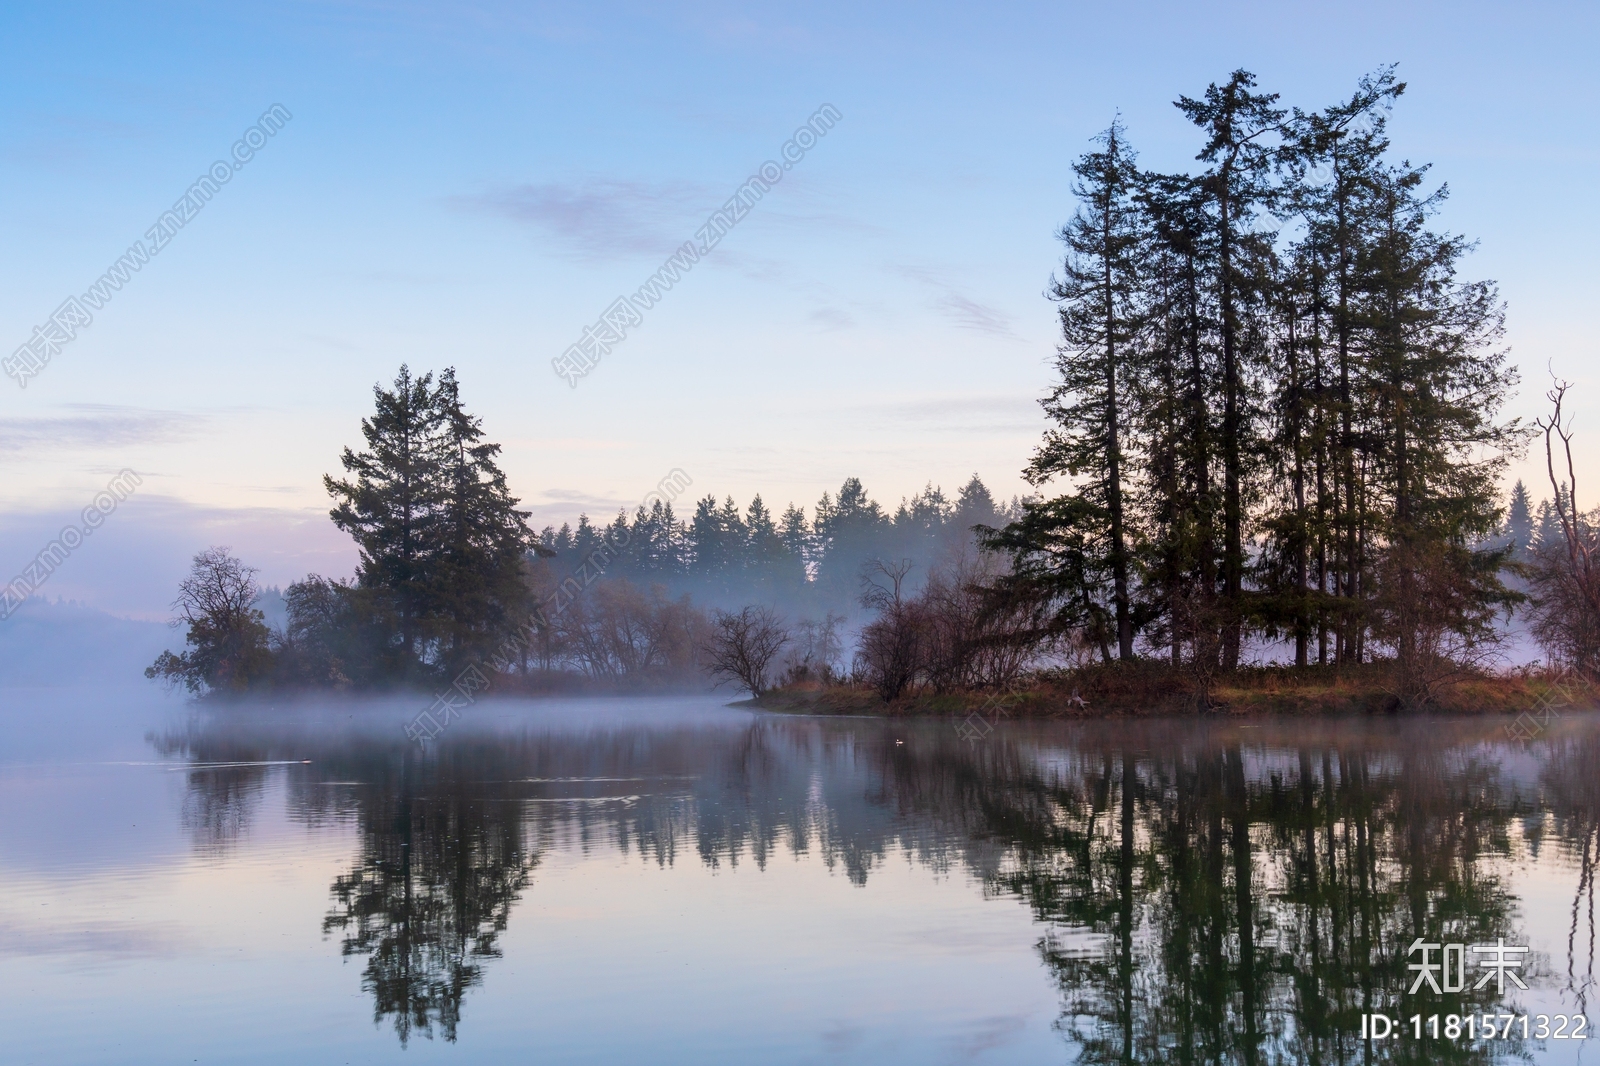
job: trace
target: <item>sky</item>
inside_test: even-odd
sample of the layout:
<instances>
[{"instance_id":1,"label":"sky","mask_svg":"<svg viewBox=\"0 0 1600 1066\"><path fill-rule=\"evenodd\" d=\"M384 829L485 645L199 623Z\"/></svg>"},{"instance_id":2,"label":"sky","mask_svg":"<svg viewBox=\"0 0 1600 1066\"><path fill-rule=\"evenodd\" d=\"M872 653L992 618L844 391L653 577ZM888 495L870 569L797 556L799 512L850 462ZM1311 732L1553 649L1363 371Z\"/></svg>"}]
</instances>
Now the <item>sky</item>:
<instances>
[{"instance_id":1,"label":"sky","mask_svg":"<svg viewBox=\"0 0 1600 1066\"><path fill-rule=\"evenodd\" d=\"M689 493L810 505L851 475L889 507L931 482L951 492L977 471L1000 497L1028 491L1019 474L1044 426L1036 401L1051 384L1056 322L1043 290L1060 258L1054 230L1071 215L1070 163L1118 113L1146 167L1188 168L1199 143L1171 101L1246 67L1287 104L1316 109L1348 95L1361 75L1393 61L1408 86L1389 126L1397 149L1451 187L1438 225L1478 240L1466 273L1499 281L1522 385L1507 414L1538 416L1551 370L1572 382L1580 442L1600 442L1600 395L1589 323L1597 281L1597 9L1577 4L1099 5L288 3L72 5L9 2L0 16L0 355L10 352L153 227L270 107L292 115L23 389L0 379L0 584L126 468L141 484L41 590L135 618L161 618L192 553L227 543L271 583L353 572L354 550L328 520L322 481L402 362L420 371L453 366L536 525L630 509L674 469L693 479ZM632 292L824 104L843 116L575 388L550 365L621 293ZM1580 450L1580 494L1600 476L1600 447ZM1533 456L1512 470L1542 487Z\"/></svg>"}]
</instances>

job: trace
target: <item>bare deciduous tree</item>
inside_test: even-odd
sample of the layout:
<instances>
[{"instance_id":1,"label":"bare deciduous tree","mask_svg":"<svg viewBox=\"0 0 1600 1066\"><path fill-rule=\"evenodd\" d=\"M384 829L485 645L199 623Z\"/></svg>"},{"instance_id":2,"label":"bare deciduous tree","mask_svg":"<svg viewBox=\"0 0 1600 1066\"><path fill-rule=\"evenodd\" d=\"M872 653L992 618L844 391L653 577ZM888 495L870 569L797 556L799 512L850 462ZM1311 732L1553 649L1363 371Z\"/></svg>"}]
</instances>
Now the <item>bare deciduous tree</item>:
<instances>
[{"instance_id":1,"label":"bare deciduous tree","mask_svg":"<svg viewBox=\"0 0 1600 1066\"><path fill-rule=\"evenodd\" d=\"M630 582L620 579L597 582L586 594L575 598L564 612L554 618L555 637L562 658L593 679L632 685L648 681L678 682L697 673L698 649L703 640L704 616L689 603L687 596L671 599L662 586L656 585L646 590Z\"/></svg>"},{"instance_id":2,"label":"bare deciduous tree","mask_svg":"<svg viewBox=\"0 0 1600 1066\"><path fill-rule=\"evenodd\" d=\"M795 625L789 650L784 654L781 665L782 683L787 685L814 681L826 684L836 679L839 659L844 649L839 632L846 620L844 616L828 611L821 620L803 619Z\"/></svg>"},{"instance_id":3,"label":"bare deciduous tree","mask_svg":"<svg viewBox=\"0 0 1600 1066\"><path fill-rule=\"evenodd\" d=\"M1003 557L994 552L976 552L964 550L935 568L918 599L924 635L922 660L925 676L937 693L977 687L1002 687L1012 682L1046 643L1032 635L1036 620L1027 607L993 595L995 579L1004 571Z\"/></svg>"},{"instance_id":4,"label":"bare deciduous tree","mask_svg":"<svg viewBox=\"0 0 1600 1066\"><path fill-rule=\"evenodd\" d=\"M766 607L747 606L736 614L720 611L714 616L707 649L709 673L719 681L732 681L742 685L758 698L769 688L771 667L781 648L789 642L789 635L773 611Z\"/></svg>"},{"instance_id":5,"label":"bare deciduous tree","mask_svg":"<svg viewBox=\"0 0 1600 1066\"><path fill-rule=\"evenodd\" d=\"M261 612L252 606L261 592L253 579L256 571L229 554L227 547L212 547L194 556L190 574L180 584L179 596L172 606L180 617L173 624L187 624L186 643L193 649L178 656L167 650L145 672L147 677L185 686L191 692L210 690L242 691L263 679L271 668L270 636Z\"/></svg>"},{"instance_id":6,"label":"bare deciduous tree","mask_svg":"<svg viewBox=\"0 0 1600 1066\"><path fill-rule=\"evenodd\" d=\"M862 605L878 611L878 616L862 630L856 660L856 670L886 702L892 701L910 688L922 666L923 636L923 612L920 604L904 597L904 581L914 564L909 559L891 563L875 559L861 567Z\"/></svg>"},{"instance_id":7,"label":"bare deciduous tree","mask_svg":"<svg viewBox=\"0 0 1600 1066\"><path fill-rule=\"evenodd\" d=\"M1552 415L1535 423L1544 434L1548 474L1562 536L1561 544L1540 543L1531 572L1535 603L1533 633L1552 660L1557 661L1590 678L1600 677L1600 529L1600 520L1594 513L1586 516L1578 509L1570 420L1564 421L1562 407L1570 383L1558 381L1547 395L1553 406ZM1557 451L1565 465L1565 482L1557 474Z\"/></svg>"}]
</instances>

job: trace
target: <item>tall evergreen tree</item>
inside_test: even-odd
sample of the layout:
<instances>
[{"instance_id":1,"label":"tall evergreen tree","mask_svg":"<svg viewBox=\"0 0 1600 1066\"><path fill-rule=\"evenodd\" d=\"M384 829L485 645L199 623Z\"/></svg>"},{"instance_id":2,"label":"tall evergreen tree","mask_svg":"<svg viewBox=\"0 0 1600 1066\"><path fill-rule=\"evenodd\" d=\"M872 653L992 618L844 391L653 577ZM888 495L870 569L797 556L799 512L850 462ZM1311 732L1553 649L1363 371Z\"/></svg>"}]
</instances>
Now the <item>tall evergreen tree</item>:
<instances>
[{"instance_id":1,"label":"tall evergreen tree","mask_svg":"<svg viewBox=\"0 0 1600 1066\"><path fill-rule=\"evenodd\" d=\"M1448 611L1459 619L1450 627L1466 639L1486 632L1493 609L1508 599L1496 572L1505 552L1477 547L1494 529L1499 517L1497 482L1518 425L1494 420L1516 378L1497 346L1503 335L1503 309L1492 283L1458 281L1459 262L1470 246L1460 239L1429 232L1426 220L1448 192L1444 188L1425 196L1420 191L1426 168L1384 167L1377 177L1378 230L1360 262L1363 284L1359 337L1373 422L1369 437L1375 502L1383 508L1372 517L1381 543L1383 571L1376 593L1386 633L1403 670L1417 668L1436 653L1426 644L1427 617ZM1434 576L1443 565L1452 579Z\"/></svg>"},{"instance_id":2,"label":"tall evergreen tree","mask_svg":"<svg viewBox=\"0 0 1600 1066\"><path fill-rule=\"evenodd\" d=\"M1558 510L1551 500L1542 500L1537 510L1534 528L1534 547L1536 551L1547 551L1552 552L1564 549L1564 536Z\"/></svg>"},{"instance_id":3,"label":"tall evergreen tree","mask_svg":"<svg viewBox=\"0 0 1600 1066\"><path fill-rule=\"evenodd\" d=\"M770 595L777 587L784 554L784 548L776 522L758 493L749 506L744 519L746 570L756 586Z\"/></svg>"},{"instance_id":4,"label":"tall evergreen tree","mask_svg":"<svg viewBox=\"0 0 1600 1066\"><path fill-rule=\"evenodd\" d=\"M1222 508L1214 471L1217 460L1216 388L1220 378L1207 278L1213 275L1217 240L1205 210L1206 195L1197 182L1184 175L1145 175L1139 196L1149 243L1144 263L1145 342L1135 363L1132 383L1145 462L1135 490L1146 529L1147 570L1154 579L1147 592L1175 666L1180 664L1187 645L1191 663L1204 667L1217 657L1219 546L1216 518Z\"/></svg>"},{"instance_id":5,"label":"tall evergreen tree","mask_svg":"<svg viewBox=\"0 0 1600 1066\"><path fill-rule=\"evenodd\" d=\"M430 576L432 609L439 621L443 660L452 671L481 656L520 621L525 608L524 564L534 539L526 523L528 512L518 509L496 460L502 446L485 441L481 420L464 409L454 368L444 370L434 396L437 413L441 505L435 531L438 542L436 560Z\"/></svg>"},{"instance_id":6,"label":"tall evergreen tree","mask_svg":"<svg viewBox=\"0 0 1600 1066\"><path fill-rule=\"evenodd\" d=\"M780 519L778 534L784 549L784 565L790 587L802 588L809 579L809 567L813 551L811 529L803 509L789 503Z\"/></svg>"},{"instance_id":7,"label":"tall evergreen tree","mask_svg":"<svg viewBox=\"0 0 1600 1066\"><path fill-rule=\"evenodd\" d=\"M1507 543L1516 559L1521 560L1526 558L1533 544L1534 530L1530 495L1522 480L1518 478L1512 490L1504 531Z\"/></svg>"},{"instance_id":8,"label":"tall evergreen tree","mask_svg":"<svg viewBox=\"0 0 1600 1066\"><path fill-rule=\"evenodd\" d=\"M1274 378L1269 463L1275 487L1260 525L1265 536L1256 571L1262 588L1255 613L1271 635L1285 629L1294 641L1296 666L1308 666L1310 641L1320 599L1311 592L1311 551L1319 529L1308 494L1316 452L1321 443L1316 410L1320 396L1317 371L1318 319L1315 308L1315 267L1307 268L1303 249L1275 287L1271 310L1273 330L1269 375Z\"/></svg>"},{"instance_id":9,"label":"tall evergreen tree","mask_svg":"<svg viewBox=\"0 0 1600 1066\"><path fill-rule=\"evenodd\" d=\"M1001 512L991 492L976 472L959 491L949 522L954 528L956 535L963 538L971 536L976 525L995 526Z\"/></svg>"},{"instance_id":10,"label":"tall evergreen tree","mask_svg":"<svg viewBox=\"0 0 1600 1066\"><path fill-rule=\"evenodd\" d=\"M825 493L816 508L813 531L817 560L817 582L830 606L843 606L856 601L862 565L888 556L882 534L890 527L880 505L871 499L859 478L851 477L843 481L836 501Z\"/></svg>"},{"instance_id":11,"label":"tall evergreen tree","mask_svg":"<svg viewBox=\"0 0 1600 1066\"><path fill-rule=\"evenodd\" d=\"M340 461L352 478L323 480L337 504L330 514L337 525L356 539L359 549L358 592L378 606L361 612L365 617L389 615L407 672L461 666L496 642L505 629L519 622L524 599L523 566L534 540L495 460L501 447L485 441L481 421L464 410L454 369L447 369L435 383L432 373L415 379L403 365L392 389L375 386L375 414L361 422L367 449L359 454L346 447Z\"/></svg>"},{"instance_id":12,"label":"tall evergreen tree","mask_svg":"<svg viewBox=\"0 0 1600 1066\"><path fill-rule=\"evenodd\" d=\"M1238 663L1245 612L1243 599L1246 465L1252 446L1248 389L1252 357L1248 317L1255 309L1266 286L1263 267L1271 254L1271 237L1251 229L1251 224L1276 199L1271 177L1275 160L1273 137L1281 131L1285 111L1274 106L1278 95L1252 92L1257 82L1253 74L1238 69L1223 86L1209 85L1202 99L1180 97L1176 104L1209 139L1197 158L1212 165L1199 181L1207 196L1216 239L1215 294L1222 367L1223 413L1220 438L1223 468L1223 588L1225 611L1222 651L1224 667L1232 669Z\"/></svg>"},{"instance_id":13,"label":"tall evergreen tree","mask_svg":"<svg viewBox=\"0 0 1600 1066\"><path fill-rule=\"evenodd\" d=\"M1379 162L1387 148L1386 111L1405 90L1391 66L1362 78L1352 98L1318 112L1293 111L1292 139L1284 156L1295 183L1288 201L1307 227L1304 246L1313 281L1319 328L1325 316L1331 351L1318 417L1326 419L1319 507L1329 527L1319 550L1321 574L1335 586L1327 590L1345 599L1344 609L1333 612L1336 660L1360 662L1364 654L1364 620L1362 604L1367 594L1365 530L1367 509L1361 452L1358 334L1362 254L1375 233Z\"/></svg>"},{"instance_id":14,"label":"tall evergreen tree","mask_svg":"<svg viewBox=\"0 0 1600 1066\"><path fill-rule=\"evenodd\" d=\"M729 592L731 577L743 566L744 533L742 520L730 496L720 508L714 496L708 495L698 501L687 531L690 574L704 583L703 587L716 599L722 599Z\"/></svg>"},{"instance_id":15,"label":"tall evergreen tree","mask_svg":"<svg viewBox=\"0 0 1600 1066\"><path fill-rule=\"evenodd\" d=\"M1492 284L1461 282L1456 275L1468 245L1426 225L1441 193L1422 192L1425 169L1387 163L1386 111L1405 88L1389 67L1362 79L1351 98L1323 111L1287 113L1243 71L1177 104L1205 135L1201 174L1137 174L1110 182L1112 147L1126 138L1118 126L1079 165L1079 214L1064 234L1071 248L1066 275L1050 292L1063 301L1062 383L1045 402L1052 424L1026 475L1076 477L1072 495L1034 503L993 542L1012 551L1012 593L1026 586L1055 606L1052 617L1091 632L1108 609L1121 639L1124 601L1134 629L1201 673L1237 665L1247 631L1293 638L1295 661L1354 662L1375 654L1369 636L1413 666L1484 637L1492 608L1505 601L1497 554L1482 547L1497 517L1493 483L1517 428L1498 416L1511 376L1499 351L1500 309ZM1109 585L1073 591L1041 578L1052 563L1077 580ZM1141 560L1122 594L1113 561L1136 552ZM1118 246L1111 194L1130 187ZM1293 222L1293 240L1280 240L1279 218ZM1122 497L1120 521L1111 505L1113 483Z\"/></svg>"},{"instance_id":16,"label":"tall evergreen tree","mask_svg":"<svg viewBox=\"0 0 1600 1066\"><path fill-rule=\"evenodd\" d=\"M1120 395L1126 384L1125 363L1138 328L1141 227L1135 197L1139 184L1135 153L1127 146L1122 126L1116 121L1097 140L1102 149L1084 154L1074 165L1073 192L1081 202L1076 216L1057 233L1067 249L1061 278L1053 278L1047 294L1058 302L1063 341L1056 360L1060 381L1042 403L1052 425L1025 472L1031 483L1039 486L1061 476L1080 478L1076 492L1091 513L1103 513L1107 529L1105 566L1076 567L1081 573L1104 571L1111 577L1118 655L1125 660L1133 658L1134 623L1131 596L1129 537L1124 506L1124 423ZM1036 521L1048 513L1079 515L1081 508L1037 512Z\"/></svg>"},{"instance_id":17,"label":"tall evergreen tree","mask_svg":"<svg viewBox=\"0 0 1600 1066\"><path fill-rule=\"evenodd\" d=\"M441 545L439 530L446 486L441 467L442 454L437 442L441 417L431 373L415 378L403 364L391 390L374 385L375 413L360 424L367 450L357 453L345 447L340 460L350 479L324 478L324 486L337 502L330 515L336 526L355 538L359 550L358 585L369 594L384 600L394 620L394 630L406 663L420 663L431 635L430 575Z\"/></svg>"}]
</instances>

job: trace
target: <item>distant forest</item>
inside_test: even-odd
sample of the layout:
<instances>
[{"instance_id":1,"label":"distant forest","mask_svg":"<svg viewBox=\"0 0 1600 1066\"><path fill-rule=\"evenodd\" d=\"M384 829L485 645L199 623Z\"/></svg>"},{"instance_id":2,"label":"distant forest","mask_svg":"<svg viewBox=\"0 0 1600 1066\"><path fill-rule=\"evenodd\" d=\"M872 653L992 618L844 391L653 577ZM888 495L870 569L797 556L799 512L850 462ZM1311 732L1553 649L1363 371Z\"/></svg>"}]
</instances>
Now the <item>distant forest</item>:
<instances>
[{"instance_id":1,"label":"distant forest","mask_svg":"<svg viewBox=\"0 0 1600 1066\"><path fill-rule=\"evenodd\" d=\"M557 559L587 559L602 542L618 546L606 574L693 595L698 602L718 608L762 603L820 615L830 611L852 614L859 606L862 567L876 560L906 560L912 563L907 589L921 586L931 569L975 547L974 527L1001 527L1022 511L1019 501L999 505L976 473L952 498L932 484L890 512L869 496L860 478L846 478L836 496L824 492L809 521L803 508L790 504L776 517L758 493L742 512L730 496L720 504L710 494L696 502L690 518L678 519L670 503L653 502L651 508L619 513L607 526L596 527L581 515L576 526L544 527L537 542Z\"/></svg>"},{"instance_id":2,"label":"distant forest","mask_svg":"<svg viewBox=\"0 0 1600 1066\"><path fill-rule=\"evenodd\" d=\"M1553 415L1530 427L1500 415L1517 378L1503 342L1505 308L1493 283L1462 276L1472 241L1433 227L1449 189L1390 146L1386 120L1406 87L1388 67L1361 79L1349 98L1315 111L1283 105L1244 70L1174 104L1195 125L1198 169L1174 174L1140 169L1128 130L1114 121L1072 166L1076 211L1058 233L1066 252L1046 291L1059 312L1058 381L1043 399L1044 437L1023 472L1036 492L1000 507L976 475L951 498L932 486L887 512L854 477L806 513L704 497L682 518L663 500L596 526L587 519L535 534L510 494L479 420L465 412L454 372L414 377L406 367L361 426L365 448L342 455L343 478L326 478L335 523L355 538L362 556L353 582L311 577L284 590L282 624L267 627L250 567L219 549L200 555L176 605L189 626L189 652L165 656L148 672L199 691L288 684L350 687L431 682L477 666L508 684L571 676L654 685L718 672L757 692L782 679L872 687L882 696L1007 687L1040 667L1086 662L1159 665L1205 709L1212 684L1250 662L1251 649L1279 645L1298 668L1387 664L1398 703L1423 707L1455 680L1492 669L1509 613L1526 608L1551 663L1600 673L1600 565L1595 516L1577 510L1562 383L1551 392ZM1507 463L1543 430L1552 494L1537 523L1521 485L1508 512L1500 485ZM861 622L851 656L841 642Z\"/></svg>"}]
</instances>

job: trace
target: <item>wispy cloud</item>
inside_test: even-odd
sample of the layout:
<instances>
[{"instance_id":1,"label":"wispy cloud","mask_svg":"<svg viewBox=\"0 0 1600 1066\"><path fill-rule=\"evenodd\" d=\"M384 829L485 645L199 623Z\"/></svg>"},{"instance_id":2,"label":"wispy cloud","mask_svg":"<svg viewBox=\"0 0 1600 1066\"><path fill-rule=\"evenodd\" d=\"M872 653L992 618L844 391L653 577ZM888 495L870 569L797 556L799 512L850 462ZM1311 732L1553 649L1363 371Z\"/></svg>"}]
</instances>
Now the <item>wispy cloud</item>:
<instances>
[{"instance_id":1,"label":"wispy cloud","mask_svg":"<svg viewBox=\"0 0 1600 1066\"><path fill-rule=\"evenodd\" d=\"M897 268L899 273L921 284L928 292L931 306L953 320L957 326L1010 340L1022 340L1012 327L1010 319L1003 312L979 302L962 292L936 271L920 267L904 266Z\"/></svg>"},{"instance_id":2,"label":"wispy cloud","mask_svg":"<svg viewBox=\"0 0 1600 1066\"><path fill-rule=\"evenodd\" d=\"M1009 320L1001 313L952 290L934 299L935 306L948 315L961 327L1013 339L1019 339L1010 326Z\"/></svg>"},{"instance_id":3,"label":"wispy cloud","mask_svg":"<svg viewBox=\"0 0 1600 1066\"><path fill-rule=\"evenodd\" d=\"M45 450L80 450L182 441L196 435L207 419L190 413L101 404L68 404L61 407L62 415L11 418L0 421L0 454L20 454Z\"/></svg>"},{"instance_id":4,"label":"wispy cloud","mask_svg":"<svg viewBox=\"0 0 1600 1066\"><path fill-rule=\"evenodd\" d=\"M663 254L680 245L697 223L696 216L720 203L715 188L688 182L647 183L598 178L579 181L521 185L457 199L458 204L537 228L564 253L581 259L606 259Z\"/></svg>"},{"instance_id":5,"label":"wispy cloud","mask_svg":"<svg viewBox=\"0 0 1600 1066\"><path fill-rule=\"evenodd\" d=\"M855 318L847 312L837 307L827 306L812 310L808 317L814 323L825 331L833 331L847 329L857 324Z\"/></svg>"},{"instance_id":6,"label":"wispy cloud","mask_svg":"<svg viewBox=\"0 0 1600 1066\"><path fill-rule=\"evenodd\" d=\"M686 181L644 182L594 176L580 180L516 185L453 198L456 207L481 212L537 230L557 252L579 260L598 261L669 254L692 236L711 212L723 206L744 178L731 174L726 184ZM796 176L785 178L782 197L763 203L754 215L765 226L810 232L823 230L856 235L881 235L883 228L829 207L828 196ZM745 274L771 281L775 264L744 262ZM731 266L735 259L724 245L717 250L717 259ZM750 255L745 248L741 261Z\"/></svg>"}]
</instances>

